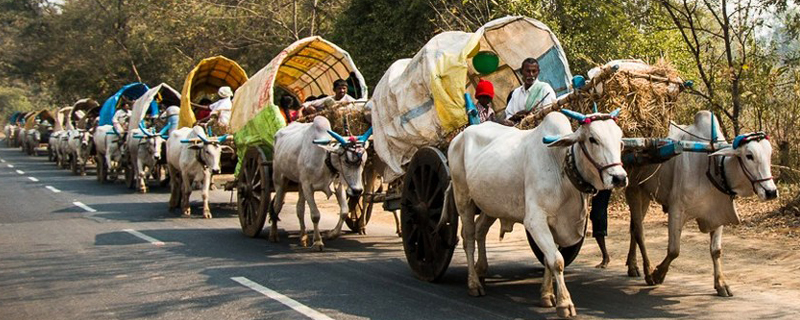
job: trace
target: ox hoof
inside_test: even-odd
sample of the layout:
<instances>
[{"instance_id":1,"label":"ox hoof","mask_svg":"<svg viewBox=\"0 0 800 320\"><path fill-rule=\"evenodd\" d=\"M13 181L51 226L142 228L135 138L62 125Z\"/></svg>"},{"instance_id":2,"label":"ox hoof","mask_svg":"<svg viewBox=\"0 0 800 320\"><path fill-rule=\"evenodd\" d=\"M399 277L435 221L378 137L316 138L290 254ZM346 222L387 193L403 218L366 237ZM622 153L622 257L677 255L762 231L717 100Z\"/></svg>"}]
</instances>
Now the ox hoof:
<instances>
[{"instance_id":1,"label":"ox hoof","mask_svg":"<svg viewBox=\"0 0 800 320\"><path fill-rule=\"evenodd\" d=\"M471 288L468 290L468 294L471 296L476 297L480 297L485 295L485 291L483 287L480 287L476 288Z\"/></svg>"},{"instance_id":2,"label":"ox hoof","mask_svg":"<svg viewBox=\"0 0 800 320\"><path fill-rule=\"evenodd\" d=\"M276 234L270 234L269 237L269 241L274 243L278 243L279 241L278 235Z\"/></svg>"},{"instance_id":3,"label":"ox hoof","mask_svg":"<svg viewBox=\"0 0 800 320\"><path fill-rule=\"evenodd\" d=\"M595 266L595 268L602 269L606 269L608 265L609 261L605 260L602 261L602 262Z\"/></svg>"},{"instance_id":4,"label":"ox hoof","mask_svg":"<svg viewBox=\"0 0 800 320\"><path fill-rule=\"evenodd\" d=\"M627 273L628 277L640 277L640 270L637 268L639 267L629 267Z\"/></svg>"},{"instance_id":5,"label":"ox hoof","mask_svg":"<svg viewBox=\"0 0 800 320\"><path fill-rule=\"evenodd\" d=\"M326 239L329 240L334 240L339 238L341 234L341 232L329 231L326 236Z\"/></svg>"},{"instance_id":6,"label":"ox hoof","mask_svg":"<svg viewBox=\"0 0 800 320\"><path fill-rule=\"evenodd\" d=\"M648 282L646 283L652 286L653 285L660 284L664 283L664 278L668 277L667 276L667 270L663 269L660 268L662 267L657 267L650 276L649 279L646 275L644 280Z\"/></svg>"},{"instance_id":7,"label":"ox hoof","mask_svg":"<svg viewBox=\"0 0 800 320\"><path fill-rule=\"evenodd\" d=\"M324 245L322 241L315 241L311 248L312 248L313 252L314 251L322 252L324 248Z\"/></svg>"},{"instance_id":8,"label":"ox hoof","mask_svg":"<svg viewBox=\"0 0 800 320\"><path fill-rule=\"evenodd\" d=\"M190 217L191 215L191 210L187 208L188 209L184 209L182 213L185 217Z\"/></svg>"},{"instance_id":9,"label":"ox hoof","mask_svg":"<svg viewBox=\"0 0 800 320\"><path fill-rule=\"evenodd\" d=\"M723 285L716 286L717 294L718 296L723 297L731 297L734 295L733 294L730 288L727 284Z\"/></svg>"},{"instance_id":10,"label":"ox hoof","mask_svg":"<svg viewBox=\"0 0 800 320\"><path fill-rule=\"evenodd\" d=\"M204 212L203 216L204 216L205 219L211 219L212 217L211 213L209 212Z\"/></svg>"},{"instance_id":11,"label":"ox hoof","mask_svg":"<svg viewBox=\"0 0 800 320\"><path fill-rule=\"evenodd\" d=\"M541 307L549 308L551 307L555 307L556 303L556 300L555 295L551 294L547 294L547 295L542 296L540 302Z\"/></svg>"},{"instance_id":12,"label":"ox hoof","mask_svg":"<svg viewBox=\"0 0 800 320\"><path fill-rule=\"evenodd\" d=\"M300 240L301 246L306 247L310 246L309 245L309 239L307 234L303 234L300 236Z\"/></svg>"},{"instance_id":13,"label":"ox hoof","mask_svg":"<svg viewBox=\"0 0 800 320\"><path fill-rule=\"evenodd\" d=\"M557 313L560 318L570 318L577 315L577 313L573 304L572 303L568 303L567 305L558 306L556 309Z\"/></svg>"}]
</instances>

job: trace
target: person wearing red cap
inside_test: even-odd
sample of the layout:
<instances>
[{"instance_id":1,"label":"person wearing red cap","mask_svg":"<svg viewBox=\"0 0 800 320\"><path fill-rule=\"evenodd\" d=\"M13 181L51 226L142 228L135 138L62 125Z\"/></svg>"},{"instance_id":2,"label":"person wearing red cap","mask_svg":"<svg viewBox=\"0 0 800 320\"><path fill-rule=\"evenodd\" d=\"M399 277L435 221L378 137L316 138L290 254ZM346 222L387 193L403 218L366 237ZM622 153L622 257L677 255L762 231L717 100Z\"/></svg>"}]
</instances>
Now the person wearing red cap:
<instances>
[{"instance_id":1,"label":"person wearing red cap","mask_svg":"<svg viewBox=\"0 0 800 320\"><path fill-rule=\"evenodd\" d=\"M481 79L476 87L476 91L475 95L478 101L476 104L476 106L481 123L488 121L496 121L495 113L492 107L492 100L494 97L494 91L493 84L489 81Z\"/></svg>"}]
</instances>

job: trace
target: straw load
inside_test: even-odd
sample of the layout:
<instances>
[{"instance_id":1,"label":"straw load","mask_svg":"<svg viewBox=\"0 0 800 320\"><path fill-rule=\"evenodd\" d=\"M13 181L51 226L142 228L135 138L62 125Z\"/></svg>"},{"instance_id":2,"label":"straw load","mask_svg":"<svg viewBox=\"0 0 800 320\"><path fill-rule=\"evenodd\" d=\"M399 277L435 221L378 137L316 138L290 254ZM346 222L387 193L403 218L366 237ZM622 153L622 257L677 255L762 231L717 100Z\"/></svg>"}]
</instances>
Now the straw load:
<instances>
[{"instance_id":1,"label":"straw load","mask_svg":"<svg viewBox=\"0 0 800 320\"><path fill-rule=\"evenodd\" d=\"M668 134L669 124L677 109L676 103L679 94L689 83L684 83L674 68L665 59L660 59L655 65L649 65L639 60L616 60L590 70L588 74L590 79L586 86L562 98L555 104L543 108L526 116L516 127L522 129L533 129L547 113L565 108L588 114L593 112L595 103L598 111L607 113L621 107L619 125L625 137L664 137Z\"/></svg>"},{"instance_id":2,"label":"straw load","mask_svg":"<svg viewBox=\"0 0 800 320\"><path fill-rule=\"evenodd\" d=\"M371 125L367 119L368 113L364 106L364 103L357 102L355 103L335 103L313 114L301 117L297 121L302 123L313 122L314 117L319 116L323 116L327 118L331 124L331 129L336 132L342 135L346 135L345 122L349 130L349 134L355 136L364 134L369 129Z\"/></svg>"}]
</instances>

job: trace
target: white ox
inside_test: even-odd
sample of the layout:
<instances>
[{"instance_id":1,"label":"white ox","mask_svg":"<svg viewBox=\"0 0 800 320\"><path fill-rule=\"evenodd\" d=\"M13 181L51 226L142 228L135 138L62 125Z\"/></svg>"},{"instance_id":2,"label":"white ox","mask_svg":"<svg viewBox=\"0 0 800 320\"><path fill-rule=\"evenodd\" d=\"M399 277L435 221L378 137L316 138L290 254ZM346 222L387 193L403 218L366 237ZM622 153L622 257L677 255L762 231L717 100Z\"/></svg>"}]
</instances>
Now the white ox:
<instances>
[{"instance_id":1,"label":"white ox","mask_svg":"<svg viewBox=\"0 0 800 320\"><path fill-rule=\"evenodd\" d=\"M92 135L89 131L82 129L74 129L68 131L67 153L69 154L71 163L75 163L75 172L81 175L85 175L85 168L86 164L89 159L93 142Z\"/></svg>"},{"instance_id":2,"label":"white ox","mask_svg":"<svg viewBox=\"0 0 800 320\"><path fill-rule=\"evenodd\" d=\"M16 125L8 124L4 126L4 132L7 146L12 148L12 141L16 138L14 137L16 130Z\"/></svg>"},{"instance_id":3,"label":"white ox","mask_svg":"<svg viewBox=\"0 0 800 320\"><path fill-rule=\"evenodd\" d=\"M713 164L710 172L720 173L714 169L722 168L721 175L712 174L715 182L732 194L745 197L756 194L762 200L775 199L778 193L770 171L772 148L766 136L762 133L738 136L734 141L734 148L724 148L710 155L702 153L684 153L662 164L636 168L631 171L631 186L626 189L626 200L631 210L631 241L627 261L629 276L639 276L636 254L636 246L640 246L646 282L651 285L663 283L670 264L679 255L681 231L687 221L696 220L702 233L711 233L710 249L714 270L714 285L719 296L732 296L732 292L725 280L721 264L723 225L739 223L739 219L733 196L723 193L707 176L709 164ZM668 214L668 229L669 239L667 256L659 266L652 270L646 250L642 223L652 198L660 203ZM711 112L701 111L695 115L694 125L670 130L669 138L677 140L709 141L713 129L717 137L724 138L716 118L712 119Z\"/></svg>"},{"instance_id":4,"label":"white ox","mask_svg":"<svg viewBox=\"0 0 800 320\"><path fill-rule=\"evenodd\" d=\"M555 112L547 115L539 126L532 130L522 130L493 123L486 123L468 128L451 142L448 155L452 178L448 194L452 199L463 223L462 238L468 266L468 286L470 296L481 296L485 294L481 281L488 271L485 244L486 234L496 219L500 219L503 232L511 231L514 223L522 223L544 255L545 270L541 293L542 306L549 307L556 306L558 315L562 317L575 316L576 312L563 276L564 260L557 248L574 245L583 237L585 229L587 194L578 190L568 179L567 171L577 172L584 182L599 190L623 187L627 184L627 175L621 165L622 132L615 121L618 110L610 114L594 114L587 116L567 110L561 110L564 114ZM583 124L573 133L568 119L565 114L578 121ZM576 169L566 166L568 151L572 153ZM478 244L478 260L476 265L474 258L476 240ZM445 208L443 222L451 214ZM553 289L553 277L557 285L554 296Z\"/></svg>"},{"instance_id":5,"label":"white ox","mask_svg":"<svg viewBox=\"0 0 800 320\"><path fill-rule=\"evenodd\" d=\"M127 146L121 136L115 132L112 125L103 125L96 128L94 133L94 137L96 153L96 161L98 165L98 170L105 170L107 176L116 178L122 168L121 164L126 156L126 152Z\"/></svg>"},{"instance_id":6,"label":"white ox","mask_svg":"<svg viewBox=\"0 0 800 320\"><path fill-rule=\"evenodd\" d=\"M59 131L53 132L50 136L48 140L48 150L51 161L59 161L59 142L61 135L66 131L61 130Z\"/></svg>"},{"instance_id":7,"label":"white ox","mask_svg":"<svg viewBox=\"0 0 800 320\"><path fill-rule=\"evenodd\" d=\"M204 218L212 218L208 202L208 196L212 175L220 172L220 161L221 149L220 144L226 140L227 135L217 138L208 138L201 127L197 126L193 128L181 128L171 132L167 144L167 159L170 177L171 193L169 204L170 211L180 204L184 215L190 216L191 212L190 205L190 197L194 181L202 184L203 214Z\"/></svg>"},{"instance_id":8,"label":"white ox","mask_svg":"<svg viewBox=\"0 0 800 320\"><path fill-rule=\"evenodd\" d=\"M140 124L139 128L131 130L128 136L127 147L131 165L134 170L134 175L139 192L147 193L147 178L148 174L152 174L156 169L157 162L161 159L162 149L165 140L160 133L156 133Z\"/></svg>"},{"instance_id":9,"label":"white ox","mask_svg":"<svg viewBox=\"0 0 800 320\"><path fill-rule=\"evenodd\" d=\"M340 218L334 230L329 233L328 238L335 239L340 235L343 222L349 212L345 191L352 196L359 196L363 190L362 181L363 168L367 158L368 139L372 131L371 127L364 135L346 139L331 130L330 123L326 117L317 116L312 123L301 123L295 122L275 133L275 145L273 157L273 178L275 189L275 196L270 215L271 224L270 241L278 242L277 222L279 214L283 206L285 193L289 182L293 181L299 184L297 211L300 227L300 239L303 246L308 246L308 238L305 228L304 213L306 201L311 211L311 218L314 228L313 248L322 251L324 246L318 226L320 214L314 199L314 192L321 191L329 198L332 193L330 185L338 179L335 196L340 207ZM331 143L331 135L336 141Z\"/></svg>"}]
</instances>

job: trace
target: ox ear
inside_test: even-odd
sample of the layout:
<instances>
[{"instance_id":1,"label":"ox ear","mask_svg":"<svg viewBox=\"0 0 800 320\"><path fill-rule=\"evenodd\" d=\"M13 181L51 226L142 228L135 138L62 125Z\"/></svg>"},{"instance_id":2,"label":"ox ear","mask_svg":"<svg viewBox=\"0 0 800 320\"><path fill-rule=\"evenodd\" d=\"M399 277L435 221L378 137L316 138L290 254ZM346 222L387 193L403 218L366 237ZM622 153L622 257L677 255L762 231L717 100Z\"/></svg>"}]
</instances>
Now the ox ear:
<instances>
[{"instance_id":1,"label":"ox ear","mask_svg":"<svg viewBox=\"0 0 800 320\"><path fill-rule=\"evenodd\" d=\"M736 156L738 152L736 149L730 148L724 148L710 154L709 156Z\"/></svg>"},{"instance_id":2,"label":"ox ear","mask_svg":"<svg viewBox=\"0 0 800 320\"><path fill-rule=\"evenodd\" d=\"M566 147L570 146L579 141L579 136L576 131L567 135L563 136L547 136L543 138L543 142L549 147Z\"/></svg>"}]
</instances>

